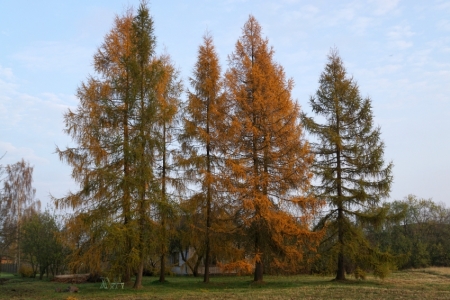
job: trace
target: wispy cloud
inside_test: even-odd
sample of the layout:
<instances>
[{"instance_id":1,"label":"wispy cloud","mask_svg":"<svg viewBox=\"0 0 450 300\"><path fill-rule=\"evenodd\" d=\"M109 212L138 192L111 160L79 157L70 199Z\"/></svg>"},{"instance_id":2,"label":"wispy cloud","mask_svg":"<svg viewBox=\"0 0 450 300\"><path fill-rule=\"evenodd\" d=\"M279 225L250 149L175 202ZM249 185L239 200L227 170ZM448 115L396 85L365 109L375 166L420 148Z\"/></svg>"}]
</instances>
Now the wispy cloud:
<instances>
[{"instance_id":1,"label":"wispy cloud","mask_svg":"<svg viewBox=\"0 0 450 300\"><path fill-rule=\"evenodd\" d=\"M392 28L388 33L388 37L394 39L401 39L408 38L414 35L414 32L412 32L410 26L408 25L399 25L392 27Z\"/></svg>"},{"instance_id":2,"label":"wispy cloud","mask_svg":"<svg viewBox=\"0 0 450 300\"><path fill-rule=\"evenodd\" d=\"M418 68L422 68L428 65L432 65L432 50L433 49L429 48L428 49L424 49L416 51L409 55L407 59L407 63L411 66Z\"/></svg>"},{"instance_id":3,"label":"wispy cloud","mask_svg":"<svg viewBox=\"0 0 450 300\"><path fill-rule=\"evenodd\" d=\"M357 17L356 21L355 19L354 32L359 35L364 35L369 27L372 27L374 22L374 19L369 17Z\"/></svg>"},{"instance_id":4,"label":"wispy cloud","mask_svg":"<svg viewBox=\"0 0 450 300\"><path fill-rule=\"evenodd\" d=\"M440 30L446 31L450 31L450 20L444 19L446 20L440 20L437 24L437 28Z\"/></svg>"},{"instance_id":5,"label":"wispy cloud","mask_svg":"<svg viewBox=\"0 0 450 300\"><path fill-rule=\"evenodd\" d=\"M12 80L14 78L13 73L11 68L3 68L0 64L0 78L3 78L8 80Z\"/></svg>"},{"instance_id":6,"label":"wispy cloud","mask_svg":"<svg viewBox=\"0 0 450 300\"><path fill-rule=\"evenodd\" d=\"M387 36L390 40L392 45L397 48L401 50L411 47L413 43L410 38L416 34L410 29L412 28L408 25L396 25L391 28L389 32L388 30Z\"/></svg>"},{"instance_id":7,"label":"wispy cloud","mask_svg":"<svg viewBox=\"0 0 450 300\"><path fill-rule=\"evenodd\" d=\"M38 42L31 45L25 49L13 55L13 58L24 64L28 68L34 70L54 71L59 70L63 72L76 70L82 65L86 65L90 63L93 52L94 54L94 49L87 48L79 45L76 43L54 42L44 41L46 42Z\"/></svg>"},{"instance_id":8,"label":"wispy cloud","mask_svg":"<svg viewBox=\"0 0 450 300\"><path fill-rule=\"evenodd\" d=\"M375 9L374 7L373 13L378 16L385 15L397 9L398 5L400 1L398 0L372 0L368 2L374 4Z\"/></svg>"},{"instance_id":9,"label":"wispy cloud","mask_svg":"<svg viewBox=\"0 0 450 300\"><path fill-rule=\"evenodd\" d=\"M26 147L15 147L12 143L0 141L0 156L4 155L1 162L1 165L12 164L18 161L22 158L25 160L35 163L37 162L46 163L49 161L44 158L37 155L32 148Z\"/></svg>"},{"instance_id":10,"label":"wispy cloud","mask_svg":"<svg viewBox=\"0 0 450 300\"><path fill-rule=\"evenodd\" d=\"M395 73L402 69L402 65L398 64L389 64L375 68L375 72L381 76L385 76L389 74Z\"/></svg>"},{"instance_id":11,"label":"wispy cloud","mask_svg":"<svg viewBox=\"0 0 450 300\"><path fill-rule=\"evenodd\" d=\"M76 100L75 96L71 95L48 93L43 93L37 96L24 93L20 91L20 85L13 82L14 75L11 69L6 72L1 72L4 68L0 67L0 76L5 73L5 78L10 78L10 80L4 80L0 78L0 132L9 133L5 136L11 136L10 132L23 132L29 134L33 132L37 136L41 135L43 138L47 135L49 131L54 130L62 126L61 121L63 112L70 108L75 106Z\"/></svg>"},{"instance_id":12,"label":"wispy cloud","mask_svg":"<svg viewBox=\"0 0 450 300\"><path fill-rule=\"evenodd\" d=\"M4 100L8 99L9 95L17 88L17 84L14 83L7 80L4 80L0 78L0 99ZM1 106L1 102L0 104Z\"/></svg>"},{"instance_id":13,"label":"wispy cloud","mask_svg":"<svg viewBox=\"0 0 450 300\"><path fill-rule=\"evenodd\" d=\"M44 200L48 198L49 190L61 196L73 184L70 179L68 167L59 163L58 158L54 153L55 145L70 145L70 140L67 136L62 134L63 126L63 113L69 108L75 107L77 100L75 96L46 92L34 95L23 92L13 69L0 66L0 156L4 155L0 162L1 165L12 164L24 159L34 166L35 186L37 190L37 198ZM66 174L64 178L61 174Z\"/></svg>"},{"instance_id":14,"label":"wispy cloud","mask_svg":"<svg viewBox=\"0 0 450 300\"><path fill-rule=\"evenodd\" d=\"M306 20L315 18L318 12L319 12L319 8L313 5L306 5L294 10L286 12L286 14L283 18L283 22L288 23L294 21Z\"/></svg>"},{"instance_id":15,"label":"wispy cloud","mask_svg":"<svg viewBox=\"0 0 450 300\"><path fill-rule=\"evenodd\" d=\"M300 0L283 0L282 2L286 4L292 4L290 5L295 4L301 3L300 2Z\"/></svg>"},{"instance_id":16,"label":"wispy cloud","mask_svg":"<svg viewBox=\"0 0 450 300\"><path fill-rule=\"evenodd\" d=\"M436 6L437 9L441 11L443 10L450 11L450 2L446 0L439 0Z\"/></svg>"}]
</instances>

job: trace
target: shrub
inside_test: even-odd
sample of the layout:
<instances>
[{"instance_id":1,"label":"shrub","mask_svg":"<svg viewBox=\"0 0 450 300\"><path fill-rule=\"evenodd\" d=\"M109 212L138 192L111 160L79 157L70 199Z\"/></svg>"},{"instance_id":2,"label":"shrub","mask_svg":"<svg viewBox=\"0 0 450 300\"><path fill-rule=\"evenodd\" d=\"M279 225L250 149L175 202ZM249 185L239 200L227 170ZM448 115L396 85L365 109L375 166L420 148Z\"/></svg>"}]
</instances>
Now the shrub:
<instances>
[{"instance_id":1,"label":"shrub","mask_svg":"<svg viewBox=\"0 0 450 300\"><path fill-rule=\"evenodd\" d=\"M366 272L360 268L359 267L356 267L355 271L354 269L354 275L355 279L360 280L365 280L366 278Z\"/></svg>"},{"instance_id":2,"label":"shrub","mask_svg":"<svg viewBox=\"0 0 450 300\"><path fill-rule=\"evenodd\" d=\"M19 269L19 274L23 277L34 277L34 275L35 275L31 266L25 265L21 265Z\"/></svg>"}]
</instances>

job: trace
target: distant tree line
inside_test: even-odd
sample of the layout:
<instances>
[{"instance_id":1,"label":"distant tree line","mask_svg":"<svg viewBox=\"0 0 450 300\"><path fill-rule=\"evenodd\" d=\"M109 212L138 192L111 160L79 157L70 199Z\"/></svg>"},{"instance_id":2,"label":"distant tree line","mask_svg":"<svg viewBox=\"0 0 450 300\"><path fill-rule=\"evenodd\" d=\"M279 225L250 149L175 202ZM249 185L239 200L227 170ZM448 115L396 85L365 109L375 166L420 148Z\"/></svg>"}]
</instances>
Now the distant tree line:
<instances>
[{"instance_id":1,"label":"distant tree line","mask_svg":"<svg viewBox=\"0 0 450 300\"><path fill-rule=\"evenodd\" d=\"M72 176L80 188L61 198L53 198L56 207L72 212L62 219L34 207L34 191L31 185L32 168L23 162L17 169L8 165L1 202L1 248L27 260L34 276L65 271L118 275L127 283L135 275L134 288L141 288L144 271L158 271L160 281L164 283L169 254L191 248L195 250L193 258L182 257L197 277L199 265L204 265L203 281L210 282L210 264L214 261L224 270L253 274L254 282L261 282L264 274L285 274L310 273L335 274L337 280L345 280L348 273L362 278L367 271L381 277L398 268L448 265L448 210L443 206L411 196L404 200L386 203L392 182L392 163L384 163L384 145L379 127L374 127L371 98L361 98L357 82L348 74L336 48L332 49L319 80L319 88L309 101L315 117L307 116L290 94L295 81L286 77L283 67L274 60L274 50L263 36L261 27L253 15L246 21L232 53L228 57L228 68L222 72L211 33L204 36L186 89L168 53L157 55L153 21L146 3L142 2L136 11L130 10L115 19L113 27L94 56L95 75L89 76L77 89L78 107L64 114L65 130L76 146L57 150L60 159L72 166ZM186 102L180 99L184 91L187 96ZM15 178L26 180L14 185ZM305 129L310 135L310 141L306 140Z\"/></svg>"},{"instance_id":2,"label":"distant tree line","mask_svg":"<svg viewBox=\"0 0 450 300\"><path fill-rule=\"evenodd\" d=\"M419 268L431 266L450 266L450 209L443 204L434 203L431 199L421 199L411 194L403 200L390 203L390 213L397 215L396 219L387 221L383 226L381 230L376 231L372 229L367 231L369 238L376 245L381 249L392 253L400 258L397 264L398 268L402 269L409 268Z\"/></svg>"}]
</instances>

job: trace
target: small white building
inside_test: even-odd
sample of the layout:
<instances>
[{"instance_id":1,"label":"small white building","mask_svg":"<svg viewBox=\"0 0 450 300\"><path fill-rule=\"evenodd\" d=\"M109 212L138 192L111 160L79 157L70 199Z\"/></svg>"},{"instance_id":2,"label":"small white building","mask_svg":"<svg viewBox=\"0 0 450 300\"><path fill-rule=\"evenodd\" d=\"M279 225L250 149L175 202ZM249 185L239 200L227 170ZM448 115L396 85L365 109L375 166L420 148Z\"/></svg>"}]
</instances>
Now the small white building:
<instances>
[{"instance_id":1,"label":"small white building","mask_svg":"<svg viewBox=\"0 0 450 300\"><path fill-rule=\"evenodd\" d=\"M179 252L172 252L169 261L171 265L171 272L177 275L192 275L193 273L189 267L185 260L183 260L183 256L188 260L194 257L196 251L191 247L186 249L183 254ZM210 274L222 274L221 269L214 263L212 263L209 268ZM198 274L204 274L204 262L202 261L198 268Z\"/></svg>"}]
</instances>

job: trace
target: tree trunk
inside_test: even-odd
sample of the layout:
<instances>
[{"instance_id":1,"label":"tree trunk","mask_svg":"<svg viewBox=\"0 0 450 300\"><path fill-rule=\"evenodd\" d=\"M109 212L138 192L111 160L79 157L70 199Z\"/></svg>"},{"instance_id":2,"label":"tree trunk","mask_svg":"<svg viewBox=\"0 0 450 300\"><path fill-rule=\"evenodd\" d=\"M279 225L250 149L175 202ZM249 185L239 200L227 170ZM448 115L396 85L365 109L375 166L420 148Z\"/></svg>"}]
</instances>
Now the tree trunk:
<instances>
[{"instance_id":1,"label":"tree trunk","mask_svg":"<svg viewBox=\"0 0 450 300\"><path fill-rule=\"evenodd\" d=\"M338 280L345 280L345 270L344 257L343 253L339 253L338 258L338 267L337 274L335 279Z\"/></svg>"},{"instance_id":2,"label":"tree trunk","mask_svg":"<svg viewBox=\"0 0 450 300\"><path fill-rule=\"evenodd\" d=\"M164 121L163 128L163 142L162 165L162 175L161 182L162 186L161 195L161 201L163 202L163 206L160 213L161 215L161 223L162 237L161 252L161 256L160 275L159 282L164 283L165 281L165 272L166 272L165 268L166 238L166 224L165 222L167 205L166 190L166 168L167 170L166 161L166 124ZM165 120L165 112L163 117Z\"/></svg>"},{"instance_id":3,"label":"tree trunk","mask_svg":"<svg viewBox=\"0 0 450 300\"><path fill-rule=\"evenodd\" d=\"M211 178L210 180L211 172L210 149L210 136L209 124L210 114L209 109L210 103L210 99L208 99L207 104L207 119L206 130L208 139L206 145L206 152L207 174L207 184L206 219L206 240L205 259L204 278L203 283L209 283L210 273L209 275L210 255L210 238L211 216Z\"/></svg>"},{"instance_id":4,"label":"tree trunk","mask_svg":"<svg viewBox=\"0 0 450 300\"><path fill-rule=\"evenodd\" d=\"M209 283L210 274L209 273L210 255L209 242L209 238L206 246L205 261L204 275L204 279L203 282L205 283Z\"/></svg>"},{"instance_id":5,"label":"tree trunk","mask_svg":"<svg viewBox=\"0 0 450 300\"><path fill-rule=\"evenodd\" d=\"M344 252L344 242L343 237L344 233L343 224L343 217L344 219L342 205L339 205L338 210L338 241L339 245L338 264L338 268L336 276L336 280L345 280L345 271Z\"/></svg>"},{"instance_id":6,"label":"tree trunk","mask_svg":"<svg viewBox=\"0 0 450 300\"><path fill-rule=\"evenodd\" d=\"M159 282L164 283L165 281L165 272L166 274L165 265L165 256L164 252L161 256L160 273Z\"/></svg>"},{"instance_id":7,"label":"tree trunk","mask_svg":"<svg viewBox=\"0 0 450 300\"><path fill-rule=\"evenodd\" d=\"M210 263L210 238L211 216L211 200L210 183L208 183L207 202L207 206L206 227L206 240L205 259L204 278L203 282L205 283L209 283L210 275L209 269ZM208 166L208 176L210 176L210 169L209 165ZM209 156L208 157L208 164L209 164ZM209 148L208 150L208 156L209 154Z\"/></svg>"},{"instance_id":8,"label":"tree trunk","mask_svg":"<svg viewBox=\"0 0 450 300\"><path fill-rule=\"evenodd\" d=\"M342 180L341 157L341 150L339 144L336 144L337 164L337 183L338 205L338 215L337 219L338 227L338 241L339 245L338 264L338 268L336 276L336 280L345 280L345 273L344 250L344 230L343 225L344 219L344 215L342 199L343 195L342 190ZM337 118L337 131L338 135L340 134L339 111L336 112Z\"/></svg>"},{"instance_id":9,"label":"tree trunk","mask_svg":"<svg viewBox=\"0 0 450 300\"><path fill-rule=\"evenodd\" d=\"M262 282L263 280L263 264L261 260L260 261L255 263L254 281L255 282Z\"/></svg>"},{"instance_id":10,"label":"tree trunk","mask_svg":"<svg viewBox=\"0 0 450 300\"><path fill-rule=\"evenodd\" d=\"M202 255L198 256L198 257L193 269L192 270L194 277L198 277L199 274L198 271L199 266L203 257L203 255Z\"/></svg>"},{"instance_id":11,"label":"tree trunk","mask_svg":"<svg viewBox=\"0 0 450 300\"><path fill-rule=\"evenodd\" d=\"M142 288L142 281L143 275L144 263L142 259L141 262L138 268L138 270L136 276L135 282L133 287L134 289L138 289Z\"/></svg>"},{"instance_id":12,"label":"tree trunk","mask_svg":"<svg viewBox=\"0 0 450 300\"><path fill-rule=\"evenodd\" d=\"M255 254L260 256L258 260L255 263L254 282L262 282L263 280L263 267L262 256L260 252L260 246L259 230L260 226L258 226L258 229L256 233L255 242Z\"/></svg>"},{"instance_id":13,"label":"tree trunk","mask_svg":"<svg viewBox=\"0 0 450 300\"><path fill-rule=\"evenodd\" d=\"M44 267L40 267L40 271L39 280L42 280L44 275L45 269Z\"/></svg>"},{"instance_id":14,"label":"tree trunk","mask_svg":"<svg viewBox=\"0 0 450 300\"><path fill-rule=\"evenodd\" d=\"M125 103L123 121L124 130L123 135L124 135L123 148L123 176L124 180L123 193L124 193L122 202L123 216L123 222L126 229L129 225L130 219L130 201L131 197L129 187L129 178L130 174L129 157L130 157L129 150L129 139L128 116L128 103L126 100ZM130 267L126 266L126 268L123 280L126 282L131 282L131 271ZM126 237L126 250L130 252L132 248L131 239L127 233ZM126 95L130 94L127 87ZM127 83L128 81L128 72L127 74Z\"/></svg>"}]
</instances>

